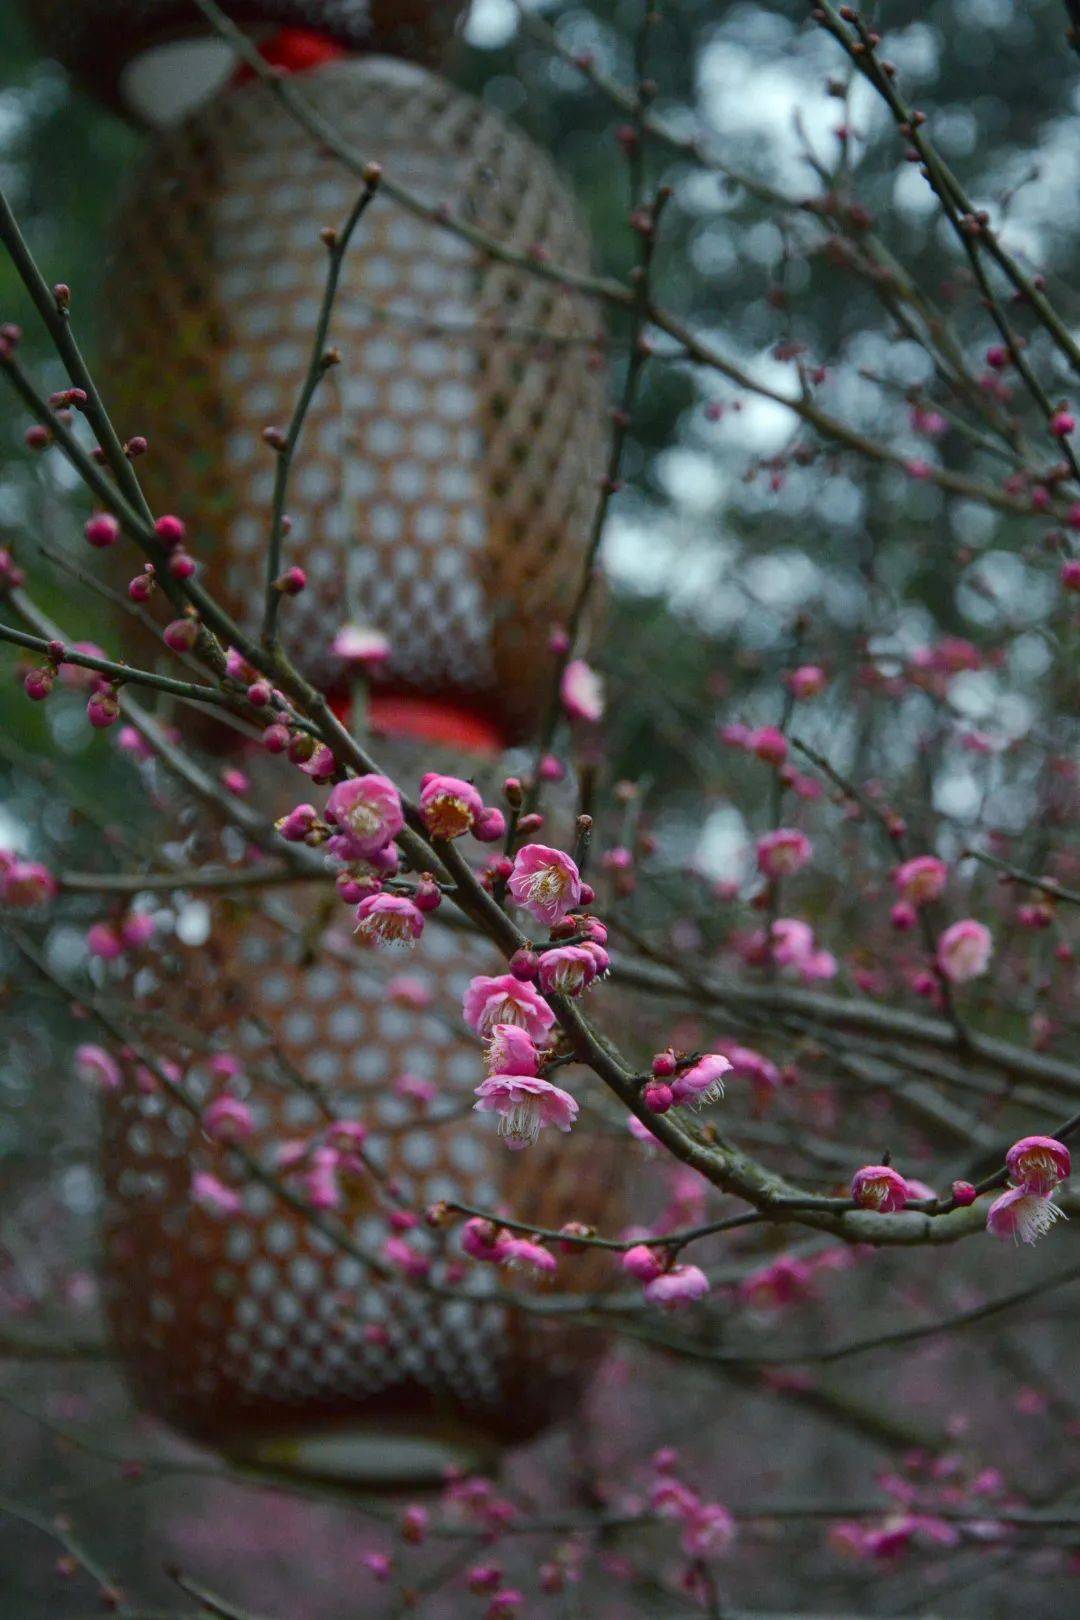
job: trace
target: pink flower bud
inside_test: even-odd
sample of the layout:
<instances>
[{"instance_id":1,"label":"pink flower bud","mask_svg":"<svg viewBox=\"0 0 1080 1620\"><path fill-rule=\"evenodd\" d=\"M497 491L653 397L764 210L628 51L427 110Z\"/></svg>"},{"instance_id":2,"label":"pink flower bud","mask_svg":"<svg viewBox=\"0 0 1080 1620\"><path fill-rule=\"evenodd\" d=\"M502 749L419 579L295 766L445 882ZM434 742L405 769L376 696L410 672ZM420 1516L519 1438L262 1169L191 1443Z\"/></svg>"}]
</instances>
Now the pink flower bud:
<instances>
[{"instance_id":1,"label":"pink flower bud","mask_svg":"<svg viewBox=\"0 0 1080 1620\"><path fill-rule=\"evenodd\" d=\"M233 766L222 771L222 783L228 792L237 797L243 797L250 789L250 780L244 772Z\"/></svg>"},{"instance_id":2,"label":"pink flower bud","mask_svg":"<svg viewBox=\"0 0 1080 1620\"><path fill-rule=\"evenodd\" d=\"M157 519L155 525L155 531L160 540L167 546L173 546L183 541L186 531L184 522L177 516L170 514L165 514Z\"/></svg>"},{"instance_id":3,"label":"pink flower bud","mask_svg":"<svg viewBox=\"0 0 1080 1620\"><path fill-rule=\"evenodd\" d=\"M275 582L275 588L285 595L295 596L303 592L307 584L307 577L305 572L300 566L294 566L287 569Z\"/></svg>"},{"instance_id":4,"label":"pink flower bud","mask_svg":"<svg viewBox=\"0 0 1080 1620\"><path fill-rule=\"evenodd\" d=\"M408 1506L402 1516L401 1525L401 1538L411 1544L419 1544L425 1540L430 1521L430 1515L425 1507L418 1505Z\"/></svg>"},{"instance_id":5,"label":"pink flower bud","mask_svg":"<svg viewBox=\"0 0 1080 1620\"><path fill-rule=\"evenodd\" d=\"M508 964L510 972L515 978L521 981L535 981L538 975L540 959L536 952L527 948L521 948L514 953Z\"/></svg>"},{"instance_id":6,"label":"pink flower bud","mask_svg":"<svg viewBox=\"0 0 1080 1620\"><path fill-rule=\"evenodd\" d=\"M288 747L290 738L288 730L283 724L275 722L265 728L260 739L262 747L269 753L276 755L284 753Z\"/></svg>"},{"instance_id":7,"label":"pink flower bud","mask_svg":"<svg viewBox=\"0 0 1080 1620\"><path fill-rule=\"evenodd\" d=\"M1070 411L1064 408L1060 408L1051 415L1049 425L1050 431L1055 437L1066 438L1074 432L1076 425L1076 419Z\"/></svg>"},{"instance_id":8,"label":"pink flower bud","mask_svg":"<svg viewBox=\"0 0 1080 1620\"><path fill-rule=\"evenodd\" d=\"M86 935L86 944L90 954L102 960L115 960L122 954L123 946L119 935L111 925L100 922L91 926Z\"/></svg>"},{"instance_id":9,"label":"pink flower bud","mask_svg":"<svg viewBox=\"0 0 1080 1620\"><path fill-rule=\"evenodd\" d=\"M788 743L783 733L777 727L767 726L753 731L747 741L747 746L759 759L776 766L783 764L788 755Z\"/></svg>"},{"instance_id":10,"label":"pink flower bud","mask_svg":"<svg viewBox=\"0 0 1080 1620\"><path fill-rule=\"evenodd\" d=\"M801 665L787 676L787 684L793 696L800 700L804 700L817 696L824 690L827 683L827 677L824 669L816 665Z\"/></svg>"},{"instance_id":11,"label":"pink flower bud","mask_svg":"<svg viewBox=\"0 0 1080 1620\"><path fill-rule=\"evenodd\" d=\"M425 873L421 877L413 896L414 903L419 911L426 913L436 910L442 904L442 894L434 877L429 873Z\"/></svg>"},{"instance_id":12,"label":"pink flower bud","mask_svg":"<svg viewBox=\"0 0 1080 1620\"><path fill-rule=\"evenodd\" d=\"M52 690L55 677L53 669L49 666L34 667L26 673L23 684L27 695L31 700L36 702L43 701L48 698Z\"/></svg>"},{"instance_id":13,"label":"pink flower bud","mask_svg":"<svg viewBox=\"0 0 1080 1620\"><path fill-rule=\"evenodd\" d=\"M169 557L166 565L171 575L176 579L183 580L191 578L197 572L197 564L194 558L183 549L177 548Z\"/></svg>"},{"instance_id":14,"label":"pink flower bud","mask_svg":"<svg viewBox=\"0 0 1080 1620\"><path fill-rule=\"evenodd\" d=\"M163 632L163 641L172 651L183 654L191 651L198 637L198 623L193 619L185 617L171 622Z\"/></svg>"},{"instance_id":15,"label":"pink flower bud","mask_svg":"<svg viewBox=\"0 0 1080 1620\"><path fill-rule=\"evenodd\" d=\"M486 807L474 823L472 830L473 837L478 841L488 843L497 842L504 838L506 831L506 820L502 810L496 807Z\"/></svg>"},{"instance_id":16,"label":"pink flower bud","mask_svg":"<svg viewBox=\"0 0 1080 1620\"><path fill-rule=\"evenodd\" d=\"M569 662L563 672L560 688L560 695L564 709L571 718L594 724L602 718L605 703L603 682L599 676L584 660L577 659Z\"/></svg>"},{"instance_id":17,"label":"pink flower bud","mask_svg":"<svg viewBox=\"0 0 1080 1620\"><path fill-rule=\"evenodd\" d=\"M295 807L290 812L275 823L276 829L284 840L291 842L304 842L319 823L318 813L313 805L306 803Z\"/></svg>"},{"instance_id":18,"label":"pink flower bud","mask_svg":"<svg viewBox=\"0 0 1080 1620\"><path fill-rule=\"evenodd\" d=\"M661 1080L653 1080L646 1084L642 1092L642 1099L646 1107L652 1112L661 1114L670 1110L674 1103L674 1095L670 1086Z\"/></svg>"},{"instance_id":19,"label":"pink flower bud","mask_svg":"<svg viewBox=\"0 0 1080 1620\"><path fill-rule=\"evenodd\" d=\"M993 950L993 942L989 929L975 919L967 918L953 924L943 932L938 941L937 958L939 969L952 983L965 983L985 973Z\"/></svg>"},{"instance_id":20,"label":"pink flower bud","mask_svg":"<svg viewBox=\"0 0 1080 1620\"><path fill-rule=\"evenodd\" d=\"M977 1195L977 1190L973 1184L967 1181L957 1180L952 1183L952 1197L956 1205L960 1207L967 1207L975 1202Z\"/></svg>"},{"instance_id":21,"label":"pink flower bud","mask_svg":"<svg viewBox=\"0 0 1080 1620\"><path fill-rule=\"evenodd\" d=\"M97 729L107 729L116 723L120 714L120 707L115 691L106 684L91 694L87 704L87 716L91 726Z\"/></svg>"},{"instance_id":22,"label":"pink flower bud","mask_svg":"<svg viewBox=\"0 0 1080 1620\"><path fill-rule=\"evenodd\" d=\"M116 544L120 537L120 527L116 518L111 513L97 513L85 525L85 536L90 545L98 549L108 548Z\"/></svg>"}]
</instances>

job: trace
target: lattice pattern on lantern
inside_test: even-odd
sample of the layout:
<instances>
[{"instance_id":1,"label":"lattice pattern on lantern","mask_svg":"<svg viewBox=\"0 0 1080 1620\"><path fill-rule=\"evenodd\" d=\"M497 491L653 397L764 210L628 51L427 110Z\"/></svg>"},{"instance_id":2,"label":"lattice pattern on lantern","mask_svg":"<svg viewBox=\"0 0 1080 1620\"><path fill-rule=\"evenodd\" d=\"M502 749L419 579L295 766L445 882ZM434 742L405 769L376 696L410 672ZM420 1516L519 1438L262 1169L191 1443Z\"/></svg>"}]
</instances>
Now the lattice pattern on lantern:
<instances>
[{"instance_id":1,"label":"lattice pattern on lantern","mask_svg":"<svg viewBox=\"0 0 1080 1620\"><path fill-rule=\"evenodd\" d=\"M132 112L131 86L124 81L130 64L156 47L166 47L177 41L196 39L219 45L224 72L232 67L232 47L219 40L192 0L31 0L24 0L24 9L44 47L99 96ZM259 39L275 28L302 29L349 50L374 50L431 62L441 59L465 0L219 0L225 13ZM154 108L134 108L154 123ZM190 72L191 59L182 64Z\"/></svg>"},{"instance_id":2,"label":"lattice pattern on lantern","mask_svg":"<svg viewBox=\"0 0 1080 1620\"><path fill-rule=\"evenodd\" d=\"M527 1437L570 1408L603 1348L598 1336L477 1299L440 1301L403 1282L382 1282L244 1172L183 1107L129 1074L124 1089L105 1100L105 1293L115 1340L141 1399L177 1426L222 1449L327 1473L425 1472L497 1443ZM612 1150L583 1116L573 1134L513 1154L470 1106L482 1069L478 1045L459 1034L461 992L472 972L492 969L486 946L433 921L405 971L426 983L434 997L428 1012L409 1011L387 997L388 959L362 950L345 934L340 955L300 967L296 927L311 921L313 906L278 901L291 932L249 906L215 900L208 943L176 950L134 976L141 1037L157 1051L184 1061L186 1089L201 1105L224 1089L248 1101L257 1120L253 1149L265 1163L280 1142L313 1138L325 1125L317 1091L341 1118L361 1118L371 1127L370 1152L412 1208L452 1197L556 1228L570 1218L617 1224L622 1215ZM390 1230L371 1177L347 1178L341 1220L358 1243L379 1254ZM596 1251L560 1259L560 1292L610 1287L616 1269ZM192 1202L191 1177L207 1170L242 1192L243 1212L226 1218ZM442 1281L459 1245L423 1228L409 1240L433 1254L432 1280ZM408 1071L437 1083L438 1095L425 1111L394 1090L393 1079ZM244 1077L224 1085L210 1076L208 1043L243 1059ZM490 1289L491 1269L470 1264L465 1288ZM536 1286L499 1271L500 1286ZM371 1342L370 1327L385 1329L386 1343Z\"/></svg>"},{"instance_id":3,"label":"lattice pattern on lantern","mask_svg":"<svg viewBox=\"0 0 1080 1620\"><path fill-rule=\"evenodd\" d=\"M326 643L346 616L382 629L392 642L391 686L473 704L518 735L535 719L549 690L551 624L567 612L578 579L606 438L603 378L587 340L595 331L595 311L552 283L482 259L465 241L381 196L366 215L346 264L331 335L344 357L319 387L295 460L289 503L293 524L284 559L304 565L311 585L283 613L287 643L316 680L333 681ZM307 361L326 269L319 226L340 223L356 195L357 180L315 146L260 86L222 95L156 148L120 222L111 289L111 377L120 394L124 431L149 433L152 449L139 470L158 509L182 508L213 573L217 556L226 599L249 620L257 612L275 465L261 430L287 424ZM557 262L584 268L587 248L566 193L541 153L479 104L419 68L378 58L330 65L305 79L305 91L344 138L433 205L442 204L518 250L543 242ZM525 336L491 335L509 326Z\"/></svg>"}]
</instances>

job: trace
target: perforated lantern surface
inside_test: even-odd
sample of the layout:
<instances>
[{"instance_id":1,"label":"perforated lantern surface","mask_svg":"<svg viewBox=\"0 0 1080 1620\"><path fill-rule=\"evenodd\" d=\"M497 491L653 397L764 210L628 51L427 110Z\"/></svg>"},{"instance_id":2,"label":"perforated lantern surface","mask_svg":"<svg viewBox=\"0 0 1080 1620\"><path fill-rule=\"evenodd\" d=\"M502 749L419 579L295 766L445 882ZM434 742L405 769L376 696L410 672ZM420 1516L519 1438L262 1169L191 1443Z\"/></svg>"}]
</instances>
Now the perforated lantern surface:
<instances>
[{"instance_id":1,"label":"perforated lantern surface","mask_svg":"<svg viewBox=\"0 0 1080 1620\"><path fill-rule=\"evenodd\" d=\"M571 1409L604 1346L598 1335L473 1297L440 1301L404 1280L383 1281L250 1177L224 1146L210 1142L193 1116L158 1087L147 1092L130 1074L104 1104L105 1291L114 1339L142 1402L178 1427L222 1450L327 1474L418 1475L532 1434ZM350 937L351 913L332 898L340 952L302 966L302 933L320 903L307 888L269 893L264 905L215 898L207 944L158 951L119 991L135 995L141 1036L159 1055L180 1060L188 1093L200 1105L225 1090L250 1102L258 1127L251 1148L265 1164L283 1141L314 1140L326 1125L312 1087L340 1118L361 1118L371 1127L370 1157L393 1176L408 1207L454 1198L555 1229L572 1217L611 1227L623 1218L614 1142L585 1110L570 1136L547 1131L532 1148L513 1153L497 1135L494 1118L472 1113L473 1090L482 1075L480 1047L460 1023L461 993L472 973L498 971L487 946L433 920L408 958L365 951ZM370 1176L343 1178L347 1201L333 1218L369 1252L380 1256L390 1229ZM616 1274L607 1255L590 1251L560 1258L554 1289L564 1292L609 1288ZM191 1178L209 1170L243 1195L243 1213L223 1218L192 1201ZM433 1257L432 1281L445 1282L447 1260L462 1259L455 1236L423 1228L409 1240ZM507 1287L551 1292L547 1285L466 1261L465 1292ZM420 978L432 992L431 1009L419 1013L391 1002L386 982L397 972ZM391 1083L405 1072L436 1082L438 1096L425 1110L402 1098ZM244 1079L224 1085L207 1068L211 1052L225 1050L243 1059ZM385 1328L388 1343L371 1342L370 1327Z\"/></svg>"},{"instance_id":2,"label":"perforated lantern surface","mask_svg":"<svg viewBox=\"0 0 1080 1620\"><path fill-rule=\"evenodd\" d=\"M391 641L390 686L475 706L512 736L525 734L544 705L551 678L550 631L574 598L607 437L604 381L589 343L597 312L549 281L491 262L450 231L417 218L383 194L364 217L345 266L331 334L344 359L320 384L297 451L287 505L294 524L283 560L306 568L310 587L283 612L287 645L314 678L331 685L336 672L325 651L335 628L347 618L382 629ZM152 443L139 471L158 510L180 510L227 603L250 623L258 612L275 458L260 438L266 425L287 425L308 359L327 265L319 227L341 224L357 194L357 180L315 145L261 85L224 93L154 147L120 221L110 288L107 368L125 433L146 432ZM569 198L545 158L500 118L426 71L384 57L332 64L302 78L303 91L344 138L431 204L440 203L517 250L542 242L556 262L583 269L588 250Z\"/></svg>"},{"instance_id":3,"label":"perforated lantern surface","mask_svg":"<svg viewBox=\"0 0 1080 1620\"><path fill-rule=\"evenodd\" d=\"M151 50L179 40L216 40L209 24L192 0L24 0L24 9L43 47L92 91L125 112L133 111L124 76L130 64ZM305 29L349 50L378 50L422 61L440 61L455 24L464 8L464 0L220 0L221 10L258 39L274 28ZM221 45L222 58L227 64L230 47Z\"/></svg>"}]
</instances>

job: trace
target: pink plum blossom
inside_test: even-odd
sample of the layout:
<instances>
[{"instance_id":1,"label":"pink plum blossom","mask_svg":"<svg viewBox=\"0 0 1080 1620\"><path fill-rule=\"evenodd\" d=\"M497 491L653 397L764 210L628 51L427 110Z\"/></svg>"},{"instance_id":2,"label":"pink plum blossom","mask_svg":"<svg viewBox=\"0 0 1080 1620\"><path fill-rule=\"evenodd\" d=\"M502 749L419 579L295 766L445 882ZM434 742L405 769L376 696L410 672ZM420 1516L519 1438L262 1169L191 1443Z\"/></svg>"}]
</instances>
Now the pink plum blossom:
<instances>
[{"instance_id":1,"label":"pink plum blossom","mask_svg":"<svg viewBox=\"0 0 1080 1620\"><path fill-rule=\"evenodd\" d=\"M795 874L807 864L812 854L812 846L805 834L795 829L781 828L762 836L757 843L757 865L762 874L771 879Z\"/></svg>"},{"instance_id":2,"label":"pink plum blossom","mask_svg":"<svg viewBox=\"0 0 1080 1620\"><path fill-rule=\"evenodd\" d=\"M539 1066L539 1054L532 1038L521 1026L502 1022L493 1027L485 1050L484 1061L489 1074L502 1073L535 1076Z\"/></svg>"},{"instance_id":3,"label":"pink plum blossom","mask_svg":"<svg viewBox=\"0 0 1080 1620\"><path fill-rule=\"evenodd\" d=\"M714 1503L701 1505L685 1525L681 1538L681 1548L687 1556L698 1559L715 1560L723 1557L730 1549L736 1537L736 1524L730 1512L722 1504Z\"/></svg>"},{"instance_id":4,"label":"pink plum blossom","mask_svg":"<svg viewBox=\"0 0 1080 1620\"><path fill-rule=\"evenodd\" d=\"M860 1207L883 1213L890 1213L902 1210L908 1201L909 1187L904 1177L887 1165L862 1166L853 1176L851 1184L851 1197Z\"/></svg>"},{"instance_id":5,"label":"pink plum blossom","mask_svg":"<svg viewBox=\"0 0 1080 1620\"><path fill-rule=\"evenodd\" d=\"M798 967L813 953L814 947L813 929L804 920L793 918L778 918L772 925L772 956L777 965Z\"/></svg>"},{"instance_id":6,"label":"pink plum blossom","mask_svg":"<svg viewBox=\"0 0 1080 1620\"><path fill-rule=\"evenodd\" d=\"M565 711L571 718L595 724L602 718L604 711L604 686L601 678L585 660L575 659L568 662L563 672L560 685L560 696Z\"/></svg>"},{"instance_id":7,"label":"pink plum blossom","mask_svg":"<svg viewBox=\"0 0 1080 1620\"><path fill-rule=\"evenodd\" d=\"M647 1283L644 1289L644 1296L648 1302L670 1309L695 1302L703 1297L709 1290L708 1278L696 1265L678 1265Z\"/></svg>"},{"instance_id":8,"label":"pink plum blossom","mask_svg":"<svg viewBox=\"0 0 1080 1620\"><path fill-rule=\"evenodd\" d=\"M505 1237L499 1246L499 1262L509 1268L526 1270L536 1275L551 1275L557 1270L557 1262L554 1255L541 1244L523 1235L516 1234Z\"/></svg>"},{"instance_id":9,"label":"pink plum blossom","mask_svg":"<svg viewBox=\"0 0 1080 1620\"><path fill-rule=\"evenodd\" d=\"M387 637L376 629L347 623L339 629L332 641L331 648L333 655L356 667L370 670L380 668L390 656L391 645Z\"/></svg>"},{"instance_id":10,"label":"pink plum blossom","mask_svg":"<svg viewBox=\"0 0 1080 1620\"><path fill-rule=\"evenodd\" d=\"M730 1059L720 1054L706 1054L690 1067L677 1074L670 1083L674 1104L679 1105L693 1103L699 1106L721 1099L724 1093L723 1076L734 1068Z\"/></svg>"},{"instance_id":11,"label":"pink plum blossom","mask_svg":"<svg viewBox=\"0 0 1080 1620\"><path fill-rule=\"evenodd\" d=\"M943 975L952 983L965 983L986 973L994 944L989 929L975 919L967 918L954 923L943 932L938 940L937 957L938 965Z\"/></svg>"},{"instance_id":12,"label":"pink plum blossom","mask_svg":"<svg viewBox=\"0 0 1080 1620\"><path fill-rule=\"evenodd\" d=\"M894 873L894 882L902 900L915 907L937 900L943 892L947 881L948 869L944 861L935 856L925 855L911 858L900 865Z\"/></svg>"},{"instance_id":13,"label":"pink plum blossom","mask_svg":"<svg viewBox=\"0 0 1080 1620\"><path fill-rule=\"evenodd\" d=\"M597 975L597 963L591 952L584 945L573 945L546 951L540 959L539 980L541 989L548 994L560 994L572 997L577 996L590 985Z\"/></svg>"},{"instance_id":14,"label":"pink plum blossom","mask_svg":"<svg viewBox=\"0 0 1080 1620\"><path fill-rule=\"evenodd\" d=\"M334 823L348 841L353 857L360 858L373 856L391 842L403 828L404 820L400 797L392 782L386 776L369 774L338 783L330 793L326 808L327 819Z\"/></svg>"},{"instance_id":15,"label":"pink plum blossom","mask_svg":"<svg viewBox=\"0 0 1080 1620\"><path fill-rule=\"evenodd\" d=\"M1042 1196L1048 1196L1058 1184L1069 1177L1071 1164L1069 1149L1062 1143L1053 1138L1035 1135L1020 1139L1009 1150L1006 1156L1006 1165L1012 1182L1026 1193Z\"/></svg>"},{"instance_id":16,"label":"pink plum blossom","mask_svg":"<svg viewBox=\"0 0 1080 1620\"><path fill-rule=\"evenodd\" d=\"M470 831L484 815L483 800L475 787L463 779L437 773L429 773L423 780L420 797L420 814L431 836L445 840L455 839Z\"/></svg>"},{"instance_id":17,"label":"pink plum blossom","mask_svg":"<svg viewBox=\"0 0 1080 1620\"><path fill-rule=\"evenodd\" d=\"M480 975L473 978L464 994L463 1013L466 1024L483 1038L489 1037L497 1024L511 1024L522 1028L536 1042L542 1042L555 1023L555 1016L548 1004L532 985L509 974L493 977Z\"/></svg>"},{"instance_id":18,"label":"pink plum blossom","mask_svg":"<svg viewBox=\"0 0 1080 1620\"><path fill-rule=\"evenodd\" d=\"M508 1147L519 1151L535 1142L542 1128L552 1126L563 1132L569 1132L578 1114L578 1103L568 1092L540 1078L500 1073L491 1075L476 1088L477 1103L473 1107L480 1112L493 1112L499 1115L499 1134L506 1137Z\"/></svg>"},{"instance_id":19,"label":"pink plum blossom","mask_svg":"<svg viewBox=\"0 0 1080 1620\"><path fill-rule=\"evenodd\" d=\"M804 700L817 696L824 690L827 683L826 673L820 666L807 664L800 666L790 673L787 678L788 688L797 699Z\"/></svg>"},{"instance_id":20,"label":"pink plum blossom","mask_svg":"<svg viewBox=\"0 0 1080 1620\"><path fill-rule=\"evenodd\" d=\"M355 932L363 939L381 949L396 950L412 948L423 932L424 922L422 913L411 900L404 896L382 893L367 896L360 903L356 911L357 924Z\"/></svg>"},{"instance_id":21,"label":"pink plum blossom","mask_svg":"<svg viewBox=\"0 0 1080 1620\"><path fill-rule=\"evenodd\" d=\"M551 928L570 912L581 900L582 888L580 875L576 864L570 856L561 851L539 843L531 843L522 847L516 854L508 886L512 898L540 922Z\"/></svg>"},{"instance_id":22,"label":"pink plum blossom","mask_svg":"<svg viewBox=\"0 0 1080 1620\"><path fill-rule=\"evenodd\" d=\"M1050 1230L1057 1220L1064 1217L1064 1213L1050 1197L1027 1191L1023 1186L1009 1188L993 1201L987 1212L987 1232L1002 1240L1011 1240L1015 1243L1033 1244Z\"/></svg>"}]
</instances>

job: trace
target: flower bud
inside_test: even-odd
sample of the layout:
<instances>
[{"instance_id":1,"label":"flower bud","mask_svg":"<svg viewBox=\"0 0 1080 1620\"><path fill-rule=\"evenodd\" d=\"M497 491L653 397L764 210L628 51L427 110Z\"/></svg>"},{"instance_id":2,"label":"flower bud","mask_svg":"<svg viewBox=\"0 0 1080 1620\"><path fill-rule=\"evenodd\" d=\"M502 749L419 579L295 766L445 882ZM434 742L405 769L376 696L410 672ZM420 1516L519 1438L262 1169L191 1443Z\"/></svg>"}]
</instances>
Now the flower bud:
<instances>
[{"instance_id":1,"label":"flower bud","mask_svg":"<svg viewBox=\"0 0 1080 1620\"><path fill-rule=\"evenodd\" d=\"M661 1114L666 1112L673 1106L674 1095L671 1087L661 1080L654 1080L646 1084L642 1093L642 1099L646 1107L655 1113Z\"/></svg>"},{"instance_id":2,"label":"flower bud","mask_svg":"<svg viewBox=\"0 0 1080 1620\"><path fill-rule=\"evenodd\" d=\"M537 953L528 948L522 948L515 952L508 962L509 970L515 979L525 982L535 980L539 974L540 959Z\"/></svg>"},{"instance_id":3,"label":"flower bud","mask_svg":"<svg viewBox=\"0 0 1080 1620\"><path fill-rule=\"evenodd\" d=\"M106 549L116 544L120 536L120 527L116 518L110 513L98 513L86 522L84 532L88 543L96 549Z\"/></svg>"},{"instance_id":4,"label":"flower bud","mask_svg":"<svg viewBox=\"0 0 1080 1620\"><path fill-rule=\"evenodd\" d=\"M186 653L191 651L198 638L199 629L197 621L191 618L183 618L171 622L163 632L163 641L173 652Z\"/></svg>"},{"instance_id":5,"label":"flower bud","mask_svg":"<svg viewBox=\"0 0 1080 1620\"><path fill-rule=\"evenodd\" d=\"M155 531L159 539L167 546L172 546L180 543L185 537L185 524L178 516L167 514L158 518L155 523Z\"/></svg>"},{"instance_id":6,"label":"flower bud","mask_svg":"<svg viewBox=\"0 0 1080 1620\"><path fill-rule=\"evenodd\" d=\"M96 729L106 729L115 724L120 714L120 706L114 689L106 684L92 693L87 704L87 716L91 725Z\"/></svg>"},{"instance_id":7,"label":"flower bud","mask_svg":"<svg viewBox=\"0 0 1080 1620\"><path fill-rule=\"evenodd\" d=\"M44 701L51 693L55 678L53 669L49 666L41 666L29 670L24 677L24 688L28 697L35 702Z\"/></svg>"}]
</instances>

